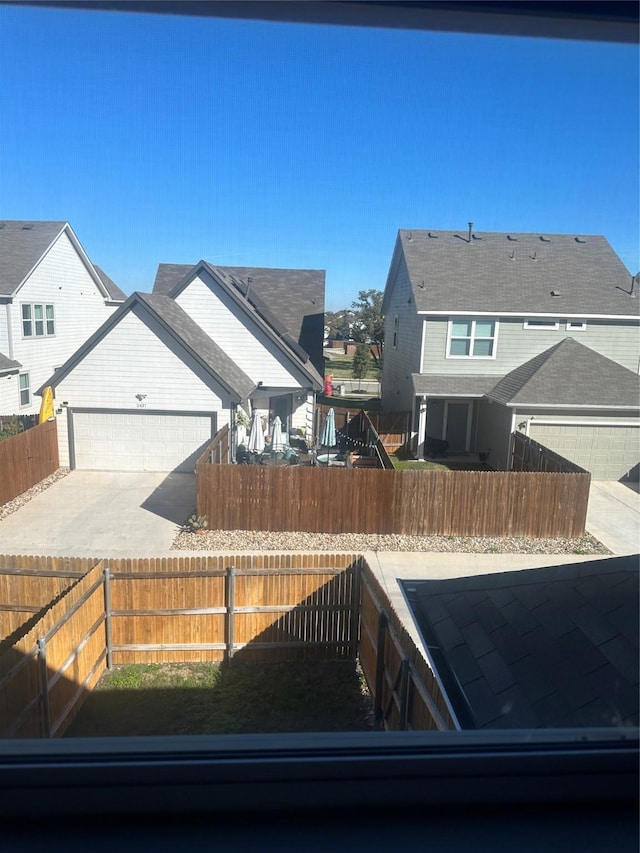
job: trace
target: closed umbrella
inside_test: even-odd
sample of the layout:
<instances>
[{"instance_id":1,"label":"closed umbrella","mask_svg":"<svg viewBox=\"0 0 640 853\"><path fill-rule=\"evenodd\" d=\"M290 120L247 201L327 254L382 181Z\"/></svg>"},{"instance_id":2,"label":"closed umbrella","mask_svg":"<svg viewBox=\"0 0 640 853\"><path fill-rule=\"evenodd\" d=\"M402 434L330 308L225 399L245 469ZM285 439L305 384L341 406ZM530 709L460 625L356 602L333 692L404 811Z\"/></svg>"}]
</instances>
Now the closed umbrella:
<instances>
[{"instance_id":1,"label":"closed umbrella","mask_svg":"<svg viewBox=\"0 0 640 853\"><path fill-rule=\"evenodd\" d=\"M51 386L46 386L43 391L41 405L39 415L39 423L43 423L46 421L55 417L54 412L54 403L53 392Z\"/></svg>"},{"instance_id":2,"label":"closed umbrella","mask_svg":"<svg viewBox=\"0 0 640 853\"><path fill-rule=\"evenodd\" d=\"M321 445L327 447L334 447L336 444L335 417L335 413L333 408L330 408L324 423L321 436Z\"/></svg>"},{"instance_id":3,"label":"closed umbrella","mask_svg":"<svg viewBox=\"0 0 640 853\"><path fill-rule=\"evenodd\" d=\"M252 453L258 454L262 454L265 446L264 434L262 427L261 418L256 410L253 415L249 437L247 444L247 450Z\"/></svg>"},{"instance_id":4,"label":"closed umbrella","mask_svg":"<svg viewBox=\"0 0 640 853\"><path fill-rule=\"evenodd\" d=\"M272 434L272 443L271 448L273 452L284 452L285 446L282 435L282 425L279 416L276 416L273 421Z\"/></svg>"}]
</instances>

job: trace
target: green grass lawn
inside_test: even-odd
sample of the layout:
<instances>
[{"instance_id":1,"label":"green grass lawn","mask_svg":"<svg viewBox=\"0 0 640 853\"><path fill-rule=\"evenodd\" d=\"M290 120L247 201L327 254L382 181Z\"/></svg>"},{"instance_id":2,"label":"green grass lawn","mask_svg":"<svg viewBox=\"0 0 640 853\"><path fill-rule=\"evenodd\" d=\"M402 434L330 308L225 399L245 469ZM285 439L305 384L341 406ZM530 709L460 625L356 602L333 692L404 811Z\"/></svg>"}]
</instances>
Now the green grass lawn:
<instances>
[{"instance_id":1,"label":"green grass lawn","mask_svg":"<svg viewBox=\"0 0 640 853\"><path fill-rule=\"evenodd\" d=\"M440 461L428 460L423 461L409 458L403 455L390 454L390 458L396 470L444 470L448 471L457 470L490 471L493 470L484 463L474 462L449 462L445 459Z\"/></svg>"},{"instance_id":2,"label":"green grass lawn","mask_svg":"<svg viewBox=\"0 0 640 853\"><path fill-rule=\"evenodd\" d=\"M229 664L165 664L121 666L104 675L67 731L64 737L82 737L152 735L196 735L200 734L335 731L363 731L372 729L372 712L370 699L360 668L353 661L298 661L282 663L248 663L236 659Z\"/></svg>"},{"instance_id":3,"label":"green grass lawn","mask_svg":"<svg viewBox=\"0 0 640 853\"><path fill-rule=\"evenodd\" d=\"M343 379L352 379L353 356L342 355L329 359L325 358L325 375L332 375L334 384ZM367 375L362 379L373 380L380 380L380 371L375 367L375 363L372 358Z\"/></svg>"}]
</instances>

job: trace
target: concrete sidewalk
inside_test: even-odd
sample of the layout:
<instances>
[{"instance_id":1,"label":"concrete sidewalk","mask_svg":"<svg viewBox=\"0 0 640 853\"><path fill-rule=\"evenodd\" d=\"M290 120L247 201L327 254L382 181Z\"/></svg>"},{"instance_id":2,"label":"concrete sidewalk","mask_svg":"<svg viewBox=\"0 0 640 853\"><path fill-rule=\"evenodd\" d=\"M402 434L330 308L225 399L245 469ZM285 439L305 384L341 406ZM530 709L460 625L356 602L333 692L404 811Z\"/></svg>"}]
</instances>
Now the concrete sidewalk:
<instances>
[{"instance_id":1,"label":"concrete sidewalk","mask_svg":"<svg viewBox=\"0 0 640 853\"><path fill-rule=\"evenodd\" d=\"M586 525L587 530L614 554L621 555L640 554L640 496L637 484L625 484L613 481L592 481L590 491Z\"/></svg>"}]
</instances>

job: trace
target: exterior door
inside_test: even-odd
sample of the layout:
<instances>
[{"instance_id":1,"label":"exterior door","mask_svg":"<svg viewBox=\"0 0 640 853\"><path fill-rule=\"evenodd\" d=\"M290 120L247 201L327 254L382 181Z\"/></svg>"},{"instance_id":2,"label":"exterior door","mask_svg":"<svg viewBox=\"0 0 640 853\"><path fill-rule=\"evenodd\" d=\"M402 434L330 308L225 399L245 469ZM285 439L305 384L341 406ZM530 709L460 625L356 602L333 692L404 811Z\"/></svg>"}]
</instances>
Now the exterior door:
<instances>
[{"instance_id":1,"label":"exterior door","mask_svg":"<svg viewBox=\"0 0 640 853\"><path fill-rule=\"evenodd\" d=\"M443 436L449 443L448 452L464 452L469 450L471 410L471 402L457 402L447 401L445 404L445 414L443 428Z\"/></svg>"}]
</instances>

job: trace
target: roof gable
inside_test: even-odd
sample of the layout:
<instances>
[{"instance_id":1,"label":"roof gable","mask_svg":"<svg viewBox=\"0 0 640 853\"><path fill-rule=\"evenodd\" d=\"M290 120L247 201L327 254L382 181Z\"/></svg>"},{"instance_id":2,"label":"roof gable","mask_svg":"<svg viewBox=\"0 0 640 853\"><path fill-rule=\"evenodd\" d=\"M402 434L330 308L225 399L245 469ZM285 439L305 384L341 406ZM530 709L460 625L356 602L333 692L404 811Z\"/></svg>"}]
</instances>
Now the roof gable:
<instances>
[{"instance_id":1,"label":"roof gable","mask_svg":"<svg viewBox=\"0 0 640 853\"><path fill-rule=\"evenodd\" d=\"M201 364L209 374L233 396L238 403L245 399L255 389L255 384L189 316L177 303L168 297L134 292L105 322L36 393L40 394L46 385L57 386L82 360L138 303L166 329L179 345Z\"/></svg>"},{"instance_id":2,"label":"roof gable","mask_svg":"<svg viewBox=\"0 0 640 853\"><path fill-rule=\"evenodd\" d=\"M304 364L309 359L320 375L324 369L322 347L324 318L325 271L319 270L219 266L201 262L232 295L254 311ZM180 264L160 264L152 292L175 296L193 276L194 267Z\"/></svg>"},{"instance_id":3,"label":"roof gable","mask_svg":"<svg viewBox=\"0 0 640 853\"><path fill-rule=\"evenodd\" d=\"M520 405L593 407L630 408L640 408L640 377L631 371L571 338L567 338L518 367L502 378L487 394L487 398L508 406Z\"/></svg>"},{"instance_id":4,"label":"roof gable","mask_svg":"<svg viewBox=\"0 0 640 853\"><path fill-rule=\"evenodd\" d=\"M392 289L398 252L404 256L412 284L417 311L428 312L542 314L552 316L620 316L639 317L640 300L631 296L632 277L604 237L588 235L477 232L469 239L469 233L448 231L400 230L386 288Z\"/></svg>"},{"instance_id":5,"label":"roof gable","mask_svg":"<svg viewBox=\"0 0 640 853\"><path fill-rule=\"evenodd\" d=\"M11 296L15 294L44 257L63 232L65 232L103 297L112 301L124 301L127 297L110 278L90 261L69 223L62 221L30 221L6 220L0 222L0 296Z\"/></svg>"}]
</instances>

